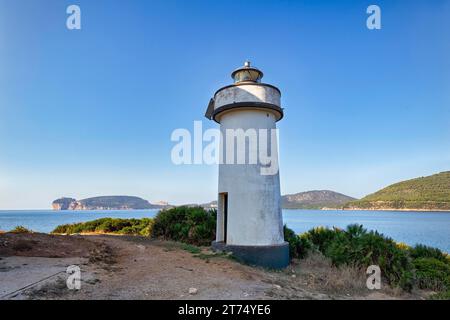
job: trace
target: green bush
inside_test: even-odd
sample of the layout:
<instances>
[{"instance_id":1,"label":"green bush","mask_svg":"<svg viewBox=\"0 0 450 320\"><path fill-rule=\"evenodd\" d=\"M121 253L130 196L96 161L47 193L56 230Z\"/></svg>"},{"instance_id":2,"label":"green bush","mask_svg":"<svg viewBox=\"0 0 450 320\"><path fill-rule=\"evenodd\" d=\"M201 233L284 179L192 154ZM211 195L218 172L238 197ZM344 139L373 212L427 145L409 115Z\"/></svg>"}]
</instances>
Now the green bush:
<instances>
[{"instance_id":1,"label":"green bush","mask_svg":"<svg viewBox=\"0 0 450 320\"><path fill-rule=\"evenodd\" d=\"M106 233L130 235L150 236L153 223L153 219L148 218L138 219L123 219L104 218L96 220L82 223L62 225L58 226L52 233L57 234L65 234L88 233Z\"/></svg>"},{"instance_id":2,"label":"green bush","mask_svg":"<svg viewBox=\"0 0 450 320\"><path fill-rule=\"evenodd\" d=\"M138 231L141 236L143 236L150 237L151 235L154 222L154 220L149 218L143 218L138 226Z\"/></svg>"},{"instance_id":3,"label":"green bush","mask_svg":"<svg viewBox=\"0 0 450 320\"><path fill-rule=\"evenodd\" d=\"M433 258L441 261L445 263L446 263L448 259L447 257L448 255L443 253L442 251L436 248L434 248L419 244L414 247L409 249L411 257L414 259L425 258Z\"/></svg>"},{"instance_id":4,"label":"green bush","mask_svg":"<svg viewBox=\"0 0 450 320\"><path fill-rule=\"evenodd\" d=\"M360 225L349 225L346 230L322 228L315 228L300 236L308 241L325 256L331 259L334 265L338 266L345 265L351 265L361 268L365 268L371 265L376 265L380 266L384 276L389 283L401 287L406 290L411 290L414 283L414 277L413 266L410 258L406 251L399 248L393 240L373 231L369 232Z\"/></svg>"},{"instance_id":5,"label":"green bush","mask_svg":"<svg viewBox=\"0 0 450 320\"><path fill-rule=\"evenodd\" d=\"M336 228L332 229L330 229L322 227L316 227L318 228L311 229L311 230L304 234L304 238L309 240L320 252L324 252L327 247L333 242L335 238L341 231L342 230Z\"/></svg>"},{"instance_id":6,"label":"green bush","mask_svg":"<svg viewBox=\"0 0 450 320\"><path fill-rule=\"evenodd\" d=\"M308 238L303 235L297 235L294 231L290 229L285 225L284 228L284 240L289 243L289 251L291 259L298 258L302 259L306 257L307 255L314 247L312 243Z\"/></svg>"},{"instance_id":7,"label":"green bush","mask_svg":"<svg viewBox=\"0 0 450 320\"><path fill-rule=\"evenodd\" d=\"M414 286L439 292L431 298L438 299L450 299L450 260L448 255L440 250L422 245L411 247L397 243L391 239L374 231L368 231L359 225L350 225L344 230L336 228L331 229L321 227L313 229L295 238L293 231L285 231L285 238L290 244L290 250L298 250L292 256L301 258L307 255L309 251L316 250L332 260L334 266L349 265L364 269L370 265L378 265L382 271L383 276L389 284L400 287L409 292Z\"/></svg>"},{"instance_id":8,"label":"green bush","mask_svg":"<svg viewBox=\"0 0 450 320\"><path fill-rule=\"evenodd\" d=\"M294 231L290 229L285 225L284 228L284 240L289 243L289 248L290 258L299 258L300 249L300 245L301 243L300 238Z\"/></svg>"},{"instance_id":9,"label":"green bush","mask_svg":"<svg viewBox=\"0 0 450 320\"><path fill-rule=\"evenodd\" d=\"M216 210L210 210L208 211L200 207L178 207L166 210L161 210L155 218L151 235L155 238L177 241L197 245L209 245L215 239L216 225L216 218L217 214Z\"/></svg>"},{"instance_id":10,"label":"green bush","mask_svg":"<svg viewBox=\"0 0 450 320\"><path fill-rule=\"evenodd\" d=\"M417 285L422 289L431 289L437 291L443 291L450 290L450 264L442 261L435 258L419 258L414 260L414 265L416 272Z\"/></svg>"},{"instance_id":11,"label":"green bush","mask_svg":"<svg viewBox=\"0 0 450 320\"><path fill-rule=\"evenodd\" d=\"M32 233L32 231L22 226L16 226L12 231L11 229L10 233L21 234L28 233Z\"/></svg>"},{"instance_id":12,"label":"green bush","mask_svg":"<svg viewBox=\"0 0 450 320\"><path fill-rule=\"evenodd\" d=\"M298 252L297 254L299 258L305 258L308 254L309 253L314 251L318 251L311 241L310 241L308 237L303 234L301 235L299 235L298 238L300 242L298 248Z\"/></svg>"}]
</instances>

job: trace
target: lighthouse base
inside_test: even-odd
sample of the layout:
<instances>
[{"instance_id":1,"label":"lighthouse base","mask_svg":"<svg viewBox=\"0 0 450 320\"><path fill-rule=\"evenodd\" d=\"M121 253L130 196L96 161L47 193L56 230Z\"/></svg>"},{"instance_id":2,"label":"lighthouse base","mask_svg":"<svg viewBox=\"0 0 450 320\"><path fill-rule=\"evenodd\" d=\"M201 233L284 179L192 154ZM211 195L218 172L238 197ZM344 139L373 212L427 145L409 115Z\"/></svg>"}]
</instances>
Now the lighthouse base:
<instances>
[{"instance_id":1,"label":"lighthouse base","mask_svg":"<svg viewBox=\"0 0 450 320\"><path fill-rule=\"evenodd\" d=\"M213 241L212 246L213 250L218 251L230 252L238 259L248 264L273 269L283 269L289 265L289 244L286 242L280 245L260 246L248 246L228 245L223 242Z\"/></svg>"}]
</instances>

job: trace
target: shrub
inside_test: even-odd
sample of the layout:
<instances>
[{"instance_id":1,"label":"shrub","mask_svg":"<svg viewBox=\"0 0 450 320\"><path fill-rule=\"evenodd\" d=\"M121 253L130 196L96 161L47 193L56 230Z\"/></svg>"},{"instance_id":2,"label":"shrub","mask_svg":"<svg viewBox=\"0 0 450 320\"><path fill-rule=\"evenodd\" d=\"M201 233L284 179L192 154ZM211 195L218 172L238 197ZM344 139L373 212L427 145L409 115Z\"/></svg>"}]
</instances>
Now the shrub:
<instances>
[{"instance_id":1,"label":"shrub","mask_svg":"<svg viewBox=\"0 0 450 320\"><path fill-rule=\"evenodd\" d=\"M305 258L311 253L317 253L318 250L315 247L308 237L303 234L298 236L299 241L300 241L297 254L299 258Z\"/></svg>"},{"instance_id":2,"label":"shrub","mask_svg":"<svg viewBox=\"0 0 450 320\"><path fill-rule=\"evenodd\" d=\"M123 219L103 218L92 221L82 223L62 225L58 226L52 233L57 234L65 234L88 233L105 233L120 234L133 235L150 236L153 223L153 219L148 218L138 219Z\"/></svg>"},{"instance_id":3,"label":"shrub","mask_svg":"<svg viewBox=\"0 0 450 320\"><path fill-rule=\"evenodd\" d=\"M22 226L17 226L12 230L9 232L12 233L19 234L32 233L32 231Z\"/></svg>"},{"instance_id":4,"label":"shrub","mask_svg":"<svg viewBox=\"0 0 450 320\"><path fill-rule=\"evenodd\" d=\"M447 254L445 254L440 250L436 248L434 248L419 244L414 247L409 249L411 257L414 259L425 258L433 258L439 260L443 262L447 262Z\"/></svg>"},{"instance_id":5,"label":"shrub","mask_svg":"<svg viewBox=\"0 0 450 320\"><path fill-rule=\"evenodd\" d=\"M435 258L419 258L414 260L414 265L416 270L416 274L417 284L421 289L431 289L437 291L443 291L450 290L450 266L449 264Z\"/></svg>"},{"instance_id":6,"label":"shrub","mask_svg":"<svg viewBox=\"0 0 450 320\"><path fill-rule=\"evenodd\" d=\"M320 252L326 251L325 250L335 238L337 234L341 232L341 230L336 228L332 229L330 229L322 227L318 227L309 231L305 234L305 238L311 241L311 243L315 245Z\"/></svg>"},{"instance_id":7,"label":"shrub","mask_svg":"<svg viewBox=\"0 0 450 320\"><path fill-rule=\"evenodd\" d=\"M311 230L303 235L302 237L308 240L323 254L332 260L333 264L337 266L346 265L355 266L361 268L365 268L371 265L376 265L380 266L384 276L390 284L399 286L406 290L411 290L413 285L413 267L407 252L398 247L392 239L385 237L377 232L369 232L360 225L349 225L346 230L337 229L317 228Z\"/></svg>"},{"instance_id":8,"label":"shrub","mask_svg":"<svg viewBox=\"0 0 450 320\"><path fill-rule=\"evenodd\" d=\"M285 225L284 228L284 240L289 243L289 250L290 258L299 258L300 249L300 245L301 243L300 238L294 231L290 229Z\"/></svg>"},{"instance_id":9,"label":"shrub","mask_svg":"<svg viewBox=\"0 0 450 320\"><path fill-rule=\"evenodd\" d=\"M302 235L301 236L297 235L294 231L290 229L285 225L284 228L284 237L285 241L289 243L289 251L291 259L296 258L305 258L309 252L313 249L313 245L310 240L306 237Z\"/></svg>"},{"instance_id":10,"label":"shrub","mask_svg":"<svg viewBox=\"0 0 450 320\"><path fill-rule=\"evenodd\" d=\"M154 220L149 218L144 218L142 219L141 219L140 223L138 226L139 234L142 236L150 237L151 235L154 222Z\"/></svg>"},{"instance_id":11,"label":"shrub","mask_svg":"<svg viewBox=\"0 0 450 320\"><path fill-rule=\"evenodd\" d=\"M215 239L216 225L216 218L217 214L216 210L206 210L200 207L187 207L178 207L165 210L161 210L155 218L151 235L155 238L177 241L197 245L208 245Z\"/></svg>"},{"instance_id":12,"label":"shrub","mask_svg":"<svg viewBox=\"0 0 450 320\"><path fill-rule=\"evenodd\" d=\"M416 284L419 288L439 291L436 295L432 296L433 299L450 299L450 256L438 249L420 245L411 248L405 244L397 243L391 239L375 231L368 231L360 225L350 225L344 230L336 228L331 229L322 227L315 228L297 237L294 232L285 226L284 231L285 240L289 243L291 257L305 258L310 253L316 251L330 259L333 265L339 267L344 266L355 267L359 269L364 269L371 265L379 265L383 275L389 284L400 287L409 292Z\"/></svg>"},{"instance_id":13,"label":"shrub","mask_svg":"<svg viewBox=\"0 0 450 320\"><path fill-rule=\"evenodd\" d=\"M406 243L400 242L396 242L397 247L402 250L408 250L410 249L410 245L409 247Z\"/></svg>"}]
</instances>

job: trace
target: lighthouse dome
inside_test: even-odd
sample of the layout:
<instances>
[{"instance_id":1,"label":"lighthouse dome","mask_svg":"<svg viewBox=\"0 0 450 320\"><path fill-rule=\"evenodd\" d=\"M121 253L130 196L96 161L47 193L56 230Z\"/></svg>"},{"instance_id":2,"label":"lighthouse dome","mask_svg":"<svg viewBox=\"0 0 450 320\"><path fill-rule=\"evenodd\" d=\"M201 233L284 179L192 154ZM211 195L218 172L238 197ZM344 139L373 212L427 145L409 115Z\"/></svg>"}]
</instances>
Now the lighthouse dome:
<instances>
[{"instance_id":1,"label":"lighthouse dome","mask_svg":"<svg viewBox=\"0 0 450 320\"><path fill-rule=\"evenodd\" d=\"M259 83L260 83L263 76L263 72L256 68L251 66L251 65L250 61L246 61L243 67L236 69L231 75L231 76L234 80L235 83L238 83L248 81Z\"/></svg>"}]
</instances>

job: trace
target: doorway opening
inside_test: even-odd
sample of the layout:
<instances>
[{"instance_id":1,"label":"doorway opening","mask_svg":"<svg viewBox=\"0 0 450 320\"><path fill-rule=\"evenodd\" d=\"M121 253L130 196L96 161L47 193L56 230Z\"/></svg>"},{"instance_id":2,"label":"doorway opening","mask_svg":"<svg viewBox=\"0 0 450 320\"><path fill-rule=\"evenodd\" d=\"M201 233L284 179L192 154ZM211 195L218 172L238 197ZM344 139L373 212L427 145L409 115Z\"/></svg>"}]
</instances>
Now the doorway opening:
<instances>
[{"instance_id":1,"label":"doorway opening","mask_svg":"<svg viewBox=\"0 0 450 320\"><path fill-rule=\"evenodd\" d=\"M228 214L228 193L222 193L218 196L220 196L222 213L222 223L223 237L223 241L226 245L227 241L227 234Z\"/></svg>"}]
</instances>

